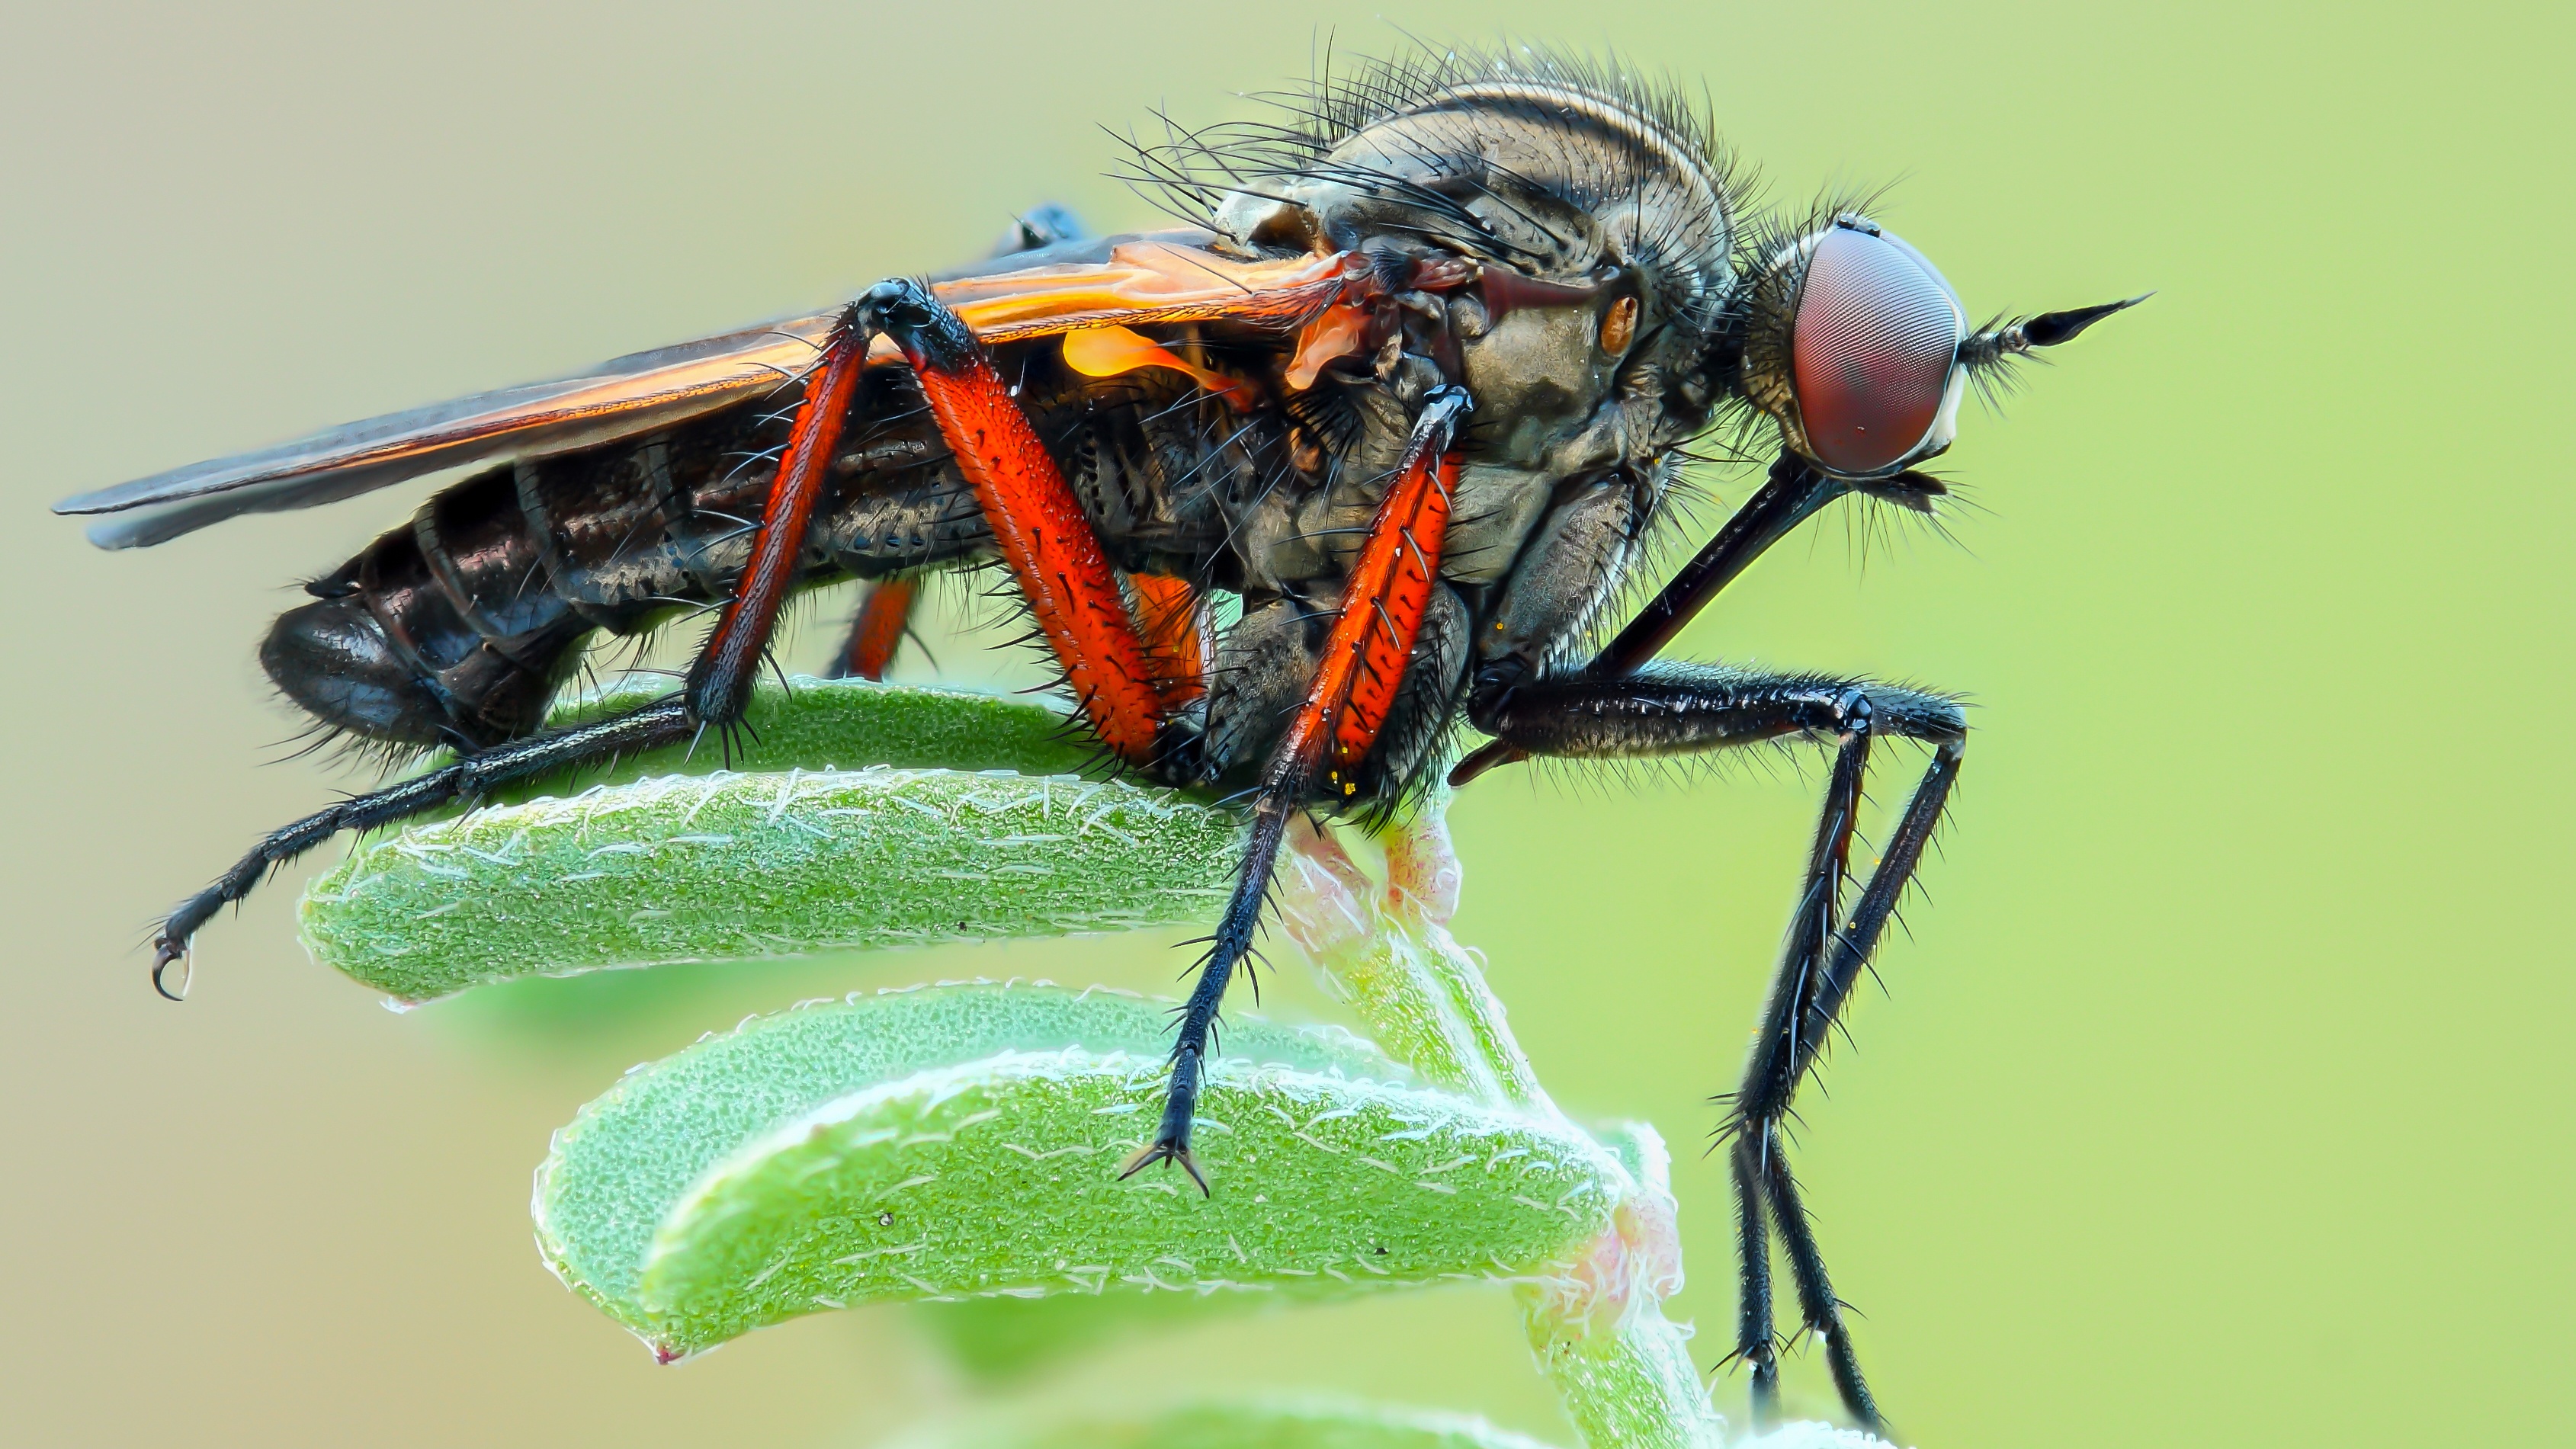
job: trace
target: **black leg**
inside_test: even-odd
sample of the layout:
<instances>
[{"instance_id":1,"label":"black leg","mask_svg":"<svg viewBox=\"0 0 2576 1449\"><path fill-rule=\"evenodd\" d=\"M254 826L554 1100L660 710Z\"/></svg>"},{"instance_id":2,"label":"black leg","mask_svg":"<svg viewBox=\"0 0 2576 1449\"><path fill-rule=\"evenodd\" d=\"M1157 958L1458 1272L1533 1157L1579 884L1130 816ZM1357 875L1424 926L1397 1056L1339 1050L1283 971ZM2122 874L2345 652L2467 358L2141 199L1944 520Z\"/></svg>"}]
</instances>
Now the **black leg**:
<instances>
[{"instance_id":1,"label":"black leg","mask_svg":"<svg viewBox=\"0 0 2576 1449\"><path fill-rule=\"evenodd\" d=\"M677 696L595 724L535 735L478 752L445 768L352 799L272 833L213 885L183 903L166 919L156 939L152 975L156 990L176 1000L168 968L186 959L192 934L222 905L243 899L265 874L341 831L374 828L423 814L513 780L599 763L633 750L673 743L711 729L721 737L743 718L783 602L796 585L804 539L873 338L884 335L899 344L932 400L944 435L956 445L960 427L940 405L979 382L1019 426L1012 440L1037 450L1035 439L963 323L918 282L898 279L873 286L845 311L809 376L749 556ZM1127 631L1136 659L1128 683L1145 710L1153 699L1130 624ZM1099 589L1126 621L1105 562L1099 568Z\"/></svg>"},{"instance_id":2,"label":"black leg","mask_svg":"<svg viewBox=\"0 0 2576 1449\"><path fill-rule=\"evenodd\" d=\"M1432 394L1415 421L1404 458L1372 521L1305 696L1272 750L1253 804L1249 837L1235 886L1181 1015L1166 1106L1153 1139L1122 1166L1122 1178L1158 1162L1176 1162L1207 1192L1208 1185L1191 1152L1191 1130L1205 1056L1225 989L1248 956L1267 898L1286 824L1320 789L1329 799L1343 796L1334 786L1371 751L1410 656L1439 571L1456 462L1447 450L1470 403L1464 389L1446 388Z\"/></svg>"},{"instance_id":3,"label":"black leg","mask_svg":"<svg viewBox=\"0 0 2576 1449\"><path fill-rule=\"evenodd\" d=\"M1759 1168L1765 1180L1773 1220L1790 1263L1804 1326L1824 1342L1829 1367L1840 1397L1859 1427L1877 1434L1885 1427L1863 1378L1841 1314L1843 1304L1834 1293L1805 1208L1785 1158L1776 1131L1761 1142ZM1749 1139L1738 1139L1739 1160L1750 1148Z\"/></svg>"},{"instance_id":4,"label":"black leg","mask_svg":"<svg viewBox=\"0 0 2576 1449\"><path fill-rule=\"evenodd\" d=\"M1818 955L1785 954L1739 1092L1733 1100L1733 1131L1774 1129L1789 1113L1796 1089L1810 1073L1933 834L1957 777L1963 746L1962 737L1944 738L1847 922ZM1800 939L1793 928L1793 948Z\"/></svg>"},{"instance_id":5,"label":"black leg","mask_svg":"<svg viewBox=\"0 0 2576 1449\"><path fill-rule=\"evenodd\" d=\"M1736 512L1702 550L1658 592L1582 672L1594 678L1615 678L1641 668L1719 593L1774 542L1851 487L1822 473L1793 454L1785 453L1774 463L1763 487ZM1452 770L1450 785L1460 787L1495 766L1527 758L1528 752L1500 739L1478 749Z\"/></svg>"},{"instance_id":6,"label":"black leg","mask_svg":"<svg viewBox=\"0 0 2576 1449\"><path fill-rule=\"evenodd\" d=\"M1916 690L1810 676L1766 676L1702 666L1661 665L1620 677L1575 676L1524 682L1498 671L1480 680L1470 713L1478 727L1529 753L1574 758L1648 757L1798 738L1834 744L1836 751L1801 890L1744 1075L1720 1135L1729 1140L1738 1198L1743 1298L1735 1352L1751 1371L1755 1424L1765 1423L1777 1399L1767 1238L1776 1231L1791 1263L1804 1325L1823 1339L1841 1401L1856 1424L1873 1430L1883 1423L1860 1369L1805 1210L1782 1152L1780 1130L1937 827L1957 775L1964 743L1965 720L1954 701ZM1873 739L1883 735L1929 742L1935 755L1846 922L1839 916Z\"/></svg>"},{"instance_id":7,"label":"black leg","mask_svg":"<svg viewBox=\"0 0 2576 1449\"><path fill-rule=\"evenodd\" d=\"M1772 1298L1765 1194L1761 1183L1762 1169L1753 1143L1738 1139L1730 1156L1737 1204L1739 1240L1739 1322L1736 1346L1730 1358L1744 1363L1750 1372L1751 1425L1758 1432L1770 1428L1776 1419L1778 1368Z\"/></svg>"},{"instance_id":8,"label":"black leg","mask_svg":"<svg viewBox=\"0 0 2576 1449\"><path fill-rule=\"evenodd\" d=\"M349 800L272 833L209 888L184 902L166 919L154 942L153 983L163 996L178 999L167 978L170 966L187 958L192 935L221 905L243 899L264 875L341 831L369 829L418 816L506 782L557 769L576 768L691 736L706 727L727 732L741 719L783 601L792 586L810 516L835 449L870 339L885 323L863 302L844 315L809 376L751 554L678 695L592 725L542 733L475 753L449 766Z\"/></svg>"},{"instance_id":9,"label":"black leg","mask_svg":"<svg viewBox=\"0 0 2576 1449\"><path fill-rule=\"evenodd\" d=\"M1206 1195L1211 1189L1191 1150L1192 1126L1205 1055L1210 1046L1223 996L1235 972L1250 956L1254 934L1265 906L1285 828L1302 788L1276 789L1266 787L1254 806L1250 831L1236 889L1198 968L1198 976L1181 1012L1165 1106L1154 1139L1122 1165L1122 1179L1159 1161L1177 1162Z\"/></svg>"},{"instance_id":10,"label":"black leg","mask_svg":"<svg viewBox=\"0 0 2576 1449\"><path fill-rule=\"evenodd\" d=\"M244 898L262 877L340 832L372 829L422 815L459 800L472 800L499 786L551 772L604 765L624 755L687 740L699 726L675 696L592 724L547 732L487 749L444 767L350 799L271 833L213 884L172 911L156 938L152 980L160 994L176 1001L185 993L185 974L176 989L169 983L169 967L187 958L191 937L221 906Z\"/></svg>"}]
</instances>

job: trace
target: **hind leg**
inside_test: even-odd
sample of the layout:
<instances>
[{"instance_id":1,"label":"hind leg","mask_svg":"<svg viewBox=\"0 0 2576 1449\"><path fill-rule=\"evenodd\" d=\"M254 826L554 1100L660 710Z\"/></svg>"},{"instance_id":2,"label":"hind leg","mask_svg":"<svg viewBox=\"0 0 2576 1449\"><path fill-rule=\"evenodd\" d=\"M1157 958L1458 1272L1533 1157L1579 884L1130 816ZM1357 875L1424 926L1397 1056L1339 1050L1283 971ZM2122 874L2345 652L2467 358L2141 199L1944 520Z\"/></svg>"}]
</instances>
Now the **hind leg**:
<instances>
[{"instance_id":1,"label":"hind leg","mask_svg":"<svg viewBox=\"0 0 2576 1449\"><path fill-rule=\"evenodd\" d=\"M361 831L411 819L509 783L558 771L603 765L625 755L687 740L699 727L680 698L671 697L587 726L546 732L481 751L442 768L342 802L269 834L217 881L173 910L157 934L152 972L153 985L166 999L183 999L188 981L184 968L173 985L171 966L188 960L194 933L223 905L241 900L268 874L342 831Z\"/></svg>"},{"instance_id":2,"label":"hind leg","mask_svg":"<svg viewBox=\"0 0 2576 1449\"><path fill-rule=\"evenodd\" d=\"M794 577L805 533L864 361L871 331L855 308L835 332L810 378L759 527L759 538L732 596L678 695L590 725L546 732L476 752L446 767L343 802L270 834L213 884L184 902L166 918L154 942L153 983L164 996L178 1000L186 985L171 986L169 968L187 959L194 933L224 904L240 901L268 874L341 831L370 829L417 817L509 782L545 773L601 764L634 751L676 742L710 728L726 730L739 721L749 701L753 677Z\"/></svg>"},{"instance_id":3,"label":"hind leg","mask_svg":"<svg viewBox=\"0 0 2576 1449\"><path fill-rule=\"evenodd\" d=\"M1101 548L1064 480L982 349L960 321L917 282L893 280L870 289L840 319L810 377L743 572L677 695L591 725L542 733L475 753L447 767L352 799L270 834L216 882L172 911L156 937L152 980L175 1000L168 968L186 959L194 932L223 905L244 898L265 875L339 832L391 825L474 797L501 783L604 763L627 753L733 728L742 719L781 607L796 583L803 543L871 342L881 335L895 342L915 370L942 434L976 491L1005 562L1010 565L1091 724L1117 755L1147 765L1160 754L1164 706L1147 655Z\"/></svg>"}]
</instances>

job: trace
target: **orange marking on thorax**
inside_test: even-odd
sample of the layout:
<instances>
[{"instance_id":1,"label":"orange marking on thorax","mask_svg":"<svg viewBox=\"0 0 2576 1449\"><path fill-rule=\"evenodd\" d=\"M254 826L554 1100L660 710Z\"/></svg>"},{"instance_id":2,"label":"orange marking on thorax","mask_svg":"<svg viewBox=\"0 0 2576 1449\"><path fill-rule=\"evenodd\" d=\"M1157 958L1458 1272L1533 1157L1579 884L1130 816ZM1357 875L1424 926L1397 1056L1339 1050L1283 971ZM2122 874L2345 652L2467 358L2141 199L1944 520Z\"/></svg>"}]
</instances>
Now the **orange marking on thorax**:
<instances>
[{"instance_id":1,"label":"orange marking on thorax","mask_svg":"<svg viewBox=\"0 0 2576 1449\"><path fill-rule=\"evenodd\" d=\"M956 372L939 372L920 358L911 359L943 436L950 441L960 469L974 488L995 542L1089 720L1109 748L1131 763L1151 761L1163 707L1146 654L1095 531L1042 442L990 363L979 354Z\"/></svg>"},{"instance_id":2,"label":"orange marking on thorax","mask_svg":"<svg viewBox=\"0 0 2576 1449\"><path fill-rule=\"evenodd\" d=\"M1192 363L1128 327L1112 325L1067 333L1062 344L1062 356L1070 369L1087 377L1103 378L1151 367L1178 371L1192 378L1202 389L1222 397L1240 411L1247 411L1255 404L1247 387L1236 379Z\"/></svg>"},{"instance_id":3,"label":"orange marking on thorax","mask_svg":"<svg viewBox=\"0 0 2576 1449\"><path fill-rule=\"evenodd\" d=\"M1364 349L1376 312L1364 302L1337 300L1304 324L1284 378L1291 391L1303 391L1313 386L1325 365Z\"/></svg>"}]
</instances>

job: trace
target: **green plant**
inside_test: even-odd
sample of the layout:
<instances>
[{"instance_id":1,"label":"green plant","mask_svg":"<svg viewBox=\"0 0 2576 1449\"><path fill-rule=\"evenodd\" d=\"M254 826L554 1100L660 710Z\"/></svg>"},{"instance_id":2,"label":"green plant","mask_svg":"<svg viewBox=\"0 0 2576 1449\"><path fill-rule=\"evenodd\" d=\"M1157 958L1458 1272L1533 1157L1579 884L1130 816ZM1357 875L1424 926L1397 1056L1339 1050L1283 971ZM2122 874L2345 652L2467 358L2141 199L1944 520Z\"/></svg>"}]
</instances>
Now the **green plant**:
<instances>
[{"instance_id":1,"label":"green plant","mask_svg":"<svg viewBox=\"0 0 2576 1449\"><path fill-rule=\"evenodd\" d=\"M1126 1327L1268 1301L1338 1298L1472 1278L1511 1283L1537 1360L1586 1446L1716 1446L1723 1433L1680 1330L1660 1308L1681 1277L1665 1148L1642 1123L1584 1131L1541 1088L1474 960L1444 929L1459 881L1436 798L1379 830L1387 879L1373 882L1326 832L1301 828L1282 884L1284 926L1371 1034L1235 1021L1201 1107L1203 1143L1223 1189L1207 1200L1165 1178L1114 1175L1153 1122L1168 1041L1163 1005L1121 993L1029 983L952 983L807 1005L751 1021L630 1074L557 1134L533 1204L541 1248L560 1277L669 1361L802 1313L890 1302L940 1304L933 1321L967 1366L994 1378ZM527 796L367 842L306 892L303 928L318 958L408 1003L512 976L938 940L1040 935L1207 918L1222 897L1238 826L1210 801L1067 773L1078 757L1045 707L967 692L800 680L757 701L750 764L785 772L666 775L690 762L647 756L569 798ZM1343 1405L1194 1405L1153 1418L935 1428L939 1443L1496 1447L1526 1442L1482 1425ZM1783 1432L1801 1442L1871 1442L1811 1424Z\"/></svg>"}]
</instances>

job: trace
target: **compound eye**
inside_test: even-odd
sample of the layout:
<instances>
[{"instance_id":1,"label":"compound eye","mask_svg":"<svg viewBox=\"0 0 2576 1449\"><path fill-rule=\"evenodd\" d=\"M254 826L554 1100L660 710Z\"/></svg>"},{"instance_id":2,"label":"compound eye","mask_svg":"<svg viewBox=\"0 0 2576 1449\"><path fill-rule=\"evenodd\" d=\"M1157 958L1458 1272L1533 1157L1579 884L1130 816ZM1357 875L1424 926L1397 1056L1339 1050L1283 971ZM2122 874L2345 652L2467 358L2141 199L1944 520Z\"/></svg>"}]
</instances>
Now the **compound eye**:
<instances>
[{"instance_id":1,"label":"compound eye","mask_svg":"<svg viewBox=\"0 0 2576 1449\"><path fill-rule=\"evenodd\" d=\"M1863 222L1845 220L1828 229L1817 242L1799 296L1792 332L1792 367L1799 417L1815 459L1836 473L1862 477L1887 471L1916 457L1940 423L1959 344L1966 334L1966 315L1946 281L1915 249Z\"/></svg>"}]
</instances>

